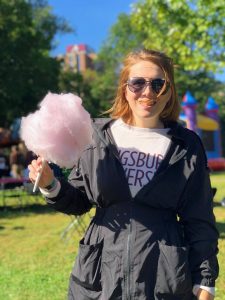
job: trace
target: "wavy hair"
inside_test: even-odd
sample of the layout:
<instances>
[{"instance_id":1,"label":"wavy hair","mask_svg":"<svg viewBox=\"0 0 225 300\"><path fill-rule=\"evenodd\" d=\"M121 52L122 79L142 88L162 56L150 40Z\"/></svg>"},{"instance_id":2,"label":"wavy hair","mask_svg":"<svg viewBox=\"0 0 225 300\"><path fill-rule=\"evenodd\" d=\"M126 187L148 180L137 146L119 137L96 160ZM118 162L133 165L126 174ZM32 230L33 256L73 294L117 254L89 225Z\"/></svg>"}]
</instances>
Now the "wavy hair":
<instances>
[{"instance_id":1,"label":"wavy hair","mask_svg":"<svg viewBox=\"0 0 225 300\"><path fill-rule=\"evenodd\" d=\"M172 59L162 52L151 50L143 49L138 51L129 53L124 60L123 67L120 73L119 82L116 96L114 102L112 106L106 113L110 114L111 118L115 119L120 118L129 123L132 119L132 112L126 99L125 95L126 83L128 79L131 67L135 64L141 61L148 61L153 63L161 68L164 73L166 81L170 84L171 94L170 99L163 110L160 115L160 119L164 122L173 121L177 121L179 116L180 110L180 104L177 97L175 85L174 80L174 67Z\"/></svg>"}]
</instances>

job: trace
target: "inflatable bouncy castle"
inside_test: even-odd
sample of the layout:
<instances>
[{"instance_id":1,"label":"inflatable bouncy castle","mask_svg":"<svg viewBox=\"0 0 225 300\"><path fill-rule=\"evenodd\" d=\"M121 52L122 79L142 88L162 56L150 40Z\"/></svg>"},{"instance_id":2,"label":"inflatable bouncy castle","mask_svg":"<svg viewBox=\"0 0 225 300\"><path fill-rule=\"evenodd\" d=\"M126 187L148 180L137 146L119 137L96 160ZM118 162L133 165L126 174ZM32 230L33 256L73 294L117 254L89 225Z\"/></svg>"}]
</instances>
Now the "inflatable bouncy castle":
<instances>
[{"instance_id":1,"label":"inflatable bouncy castle","mask_svg":"<svg viewBox=\"0 0 225 300\"><path fill-rule=\"evenodd\" d=\"M208 161L208 165L210 169L214 171L225 170L225 158L222 157L221 134L218 111L219 107L212 97L209 97L207 101L205 106L205 110L204 114L198 114L196 109L198 104L196 100L188 90L183 98L182 105L182 111L180 115L180 119L186 124L186 127L196 132L200 137L202 141L205 148Z\"/></svg>"}]
</instances>

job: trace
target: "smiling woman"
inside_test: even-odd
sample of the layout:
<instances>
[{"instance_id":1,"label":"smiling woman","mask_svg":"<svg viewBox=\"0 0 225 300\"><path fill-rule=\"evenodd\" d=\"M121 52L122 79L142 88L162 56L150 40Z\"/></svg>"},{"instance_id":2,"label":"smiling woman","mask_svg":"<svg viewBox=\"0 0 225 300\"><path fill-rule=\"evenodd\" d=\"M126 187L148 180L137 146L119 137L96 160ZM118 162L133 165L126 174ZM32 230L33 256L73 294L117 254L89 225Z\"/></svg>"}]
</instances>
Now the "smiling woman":
<instances>
[{"instance_id":1,"label":"smiling woman","mask_svg":"<svg viewBox=\"0 0 225 300\"><path fill-rule=\"evenodd\" d=\"M215 281L218 275L217 249L218 232L215 226L215 219L212 208L213 195L207 165L205 152L200 139L194 132L181 126L177 121L180 107L177 99L173 75L173 60L160 52L144 49L137 52L131 53L126 57L120 76L118 90L113 107L109 110L112 118L93 120L93 141L82 153L71 173L68 181L54 178L47 163L43 168L43 177L39 184L40 189L49 204L57 210L68 214L82 215L96 205L96 213L79 245L79 249L75 264L71 274L68 295L68 300L120 300L124 299L169 300L213 300ZM29 167L31 180L35 180L43 160L39 159L33 161ZM49 189L49 182L54 182Z\"/></svg>"},{"instance_id":2,"label":"smiling woman","mask_svg":"<svg viewBox=\"0 0 225 300\"><path fill-rule=\"evenodd\" d=\"M167 92L165 88L166 86L163 71L160 67L148 61L141 61L133 65L130 69L129 75L130 79L128 79L127 87L125 92L126 98L132 111L133 118L130 124L138 127L155 128L163 128L163 124L159 117L159 116L164 109L171 97L171 92L168 87ZM139 82L134 82L134 78L139 78ZM141 77L142 83L140 80Z\"/></svg>"},{"instance_id":3,"label":"smiling woman","mask_svg":"<svg viewBox=\"0 0 225 300\"><path fill-rule=\"evenodd\" d=\"M180 108L177 98L173 74L173 64L171 59L162 53L158 53L153 51L149 52L142 51L138 53L132 53L128 55L124 62L124 67L121 73L119 86L116 99L112 108L109 112L112 113L112 117L122 117L131 125L135 125L139 127L143 127L160 128L164 127L162 120L164 119L168 121L177 121Z\"/></svg>"}]
</instances>

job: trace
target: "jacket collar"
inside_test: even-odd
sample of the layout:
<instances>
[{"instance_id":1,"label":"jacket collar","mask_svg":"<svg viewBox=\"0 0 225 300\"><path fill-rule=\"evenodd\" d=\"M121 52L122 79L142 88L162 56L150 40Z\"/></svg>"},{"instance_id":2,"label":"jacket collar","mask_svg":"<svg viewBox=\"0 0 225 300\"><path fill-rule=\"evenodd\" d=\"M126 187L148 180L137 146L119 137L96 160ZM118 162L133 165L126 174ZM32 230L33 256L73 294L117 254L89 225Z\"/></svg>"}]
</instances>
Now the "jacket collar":
<instances>
[{"instance_id":1,"label":"jacket collar","mask_svg":"<svg viewBox=\"0 0 225 300\"><path fill-rule=\"evenodd\" d=\"M169 128L168 135L169 135L174 138L183 141L185 144L185 138L183 133L182 132L182 127L183 127L179 122L171 121L165 123L165 127ZM106 130L114 120L110 118L95 118L96 119L93 119L94 124L96 124L96 128L97 126L99 130L102 131Z\"/></svg>"},{"instance_id":2,"label":"jacket collar","mask_svg":"<svg viewBox=\"0 0 225 300\"><path fill-rule=\"evenodd\" d=\"M170 122L166 122L165 125L166 128L169 128L169 130L167 134L170 136L172 141L178 143L181 147L186 148L188 147L185 136L185 132L183 126L179 122L171 121ZM114 120L110 118L95 118L97 119L93 119L94 127L97 128L102 133L110 127L110 125ZM105 136L104 133L102 137ZM107 144L109 143L105 141Z\"/></svg>"},{"instance_id":3,"label":"jacket collar","mask_svg":"<svg viewBox=\"0 0 225 300\"><path fill-rule=\"evenodd\" d=\"M188 148L188 145L185 138L185 131L182 125L177 122L166 122L165 127L169 128L169 130L167 134L171 137L172 144L170 148L170 151L168 152L164 161L161 165L159 169L160 172L161 167L165 168L167 164L167 166L172 165L177 162L184 157L187 152ZM113 119L107 118L101 118L97 119L94 119L93 124L94 122L94 128L96 129L98 136L100 139L105 145L107 147L112 151L117 158L119 157L115 145L113 138L109 129L111 122L113 122Z\"/></svg>"}]
</instances>

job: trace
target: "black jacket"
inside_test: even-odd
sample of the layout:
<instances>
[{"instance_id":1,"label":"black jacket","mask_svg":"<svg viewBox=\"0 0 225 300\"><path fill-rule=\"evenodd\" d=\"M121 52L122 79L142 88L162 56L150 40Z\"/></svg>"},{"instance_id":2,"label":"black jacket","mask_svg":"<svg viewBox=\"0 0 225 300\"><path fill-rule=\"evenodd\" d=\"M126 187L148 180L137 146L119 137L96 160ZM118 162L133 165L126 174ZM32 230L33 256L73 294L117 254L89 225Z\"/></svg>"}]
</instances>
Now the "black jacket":
<instances>
[{"instance_id":1,"label":"black jacket","mask_svg":"<svg viewBox=\"0 0 225 300\"><path fill-rule=\"evenodd\" d=\"M84 237L80 242L79 250L70 280L69 299L84 300L117 300L187 300L194 299L192 292L192 284L200 284L213 287L218 274L217 247L218 233L215 226L215 219L213 213L212 191L210 183L206 157L201 141L195 133L175 123L169 124L172 142L169 150L164 160L160 165L152 180L145 186L132 198L126 177L109 129L109 121L101 120L102 124L95 124L99 129L95 131L94 142L84 152L76 168L72 171L68 182L61 180L61 189L59 194L50 205L54 206L56 210L69 214L80 215L90 210L93 205L97 207L96 214L86 232Z\"/></svg>"}]
</instances>

